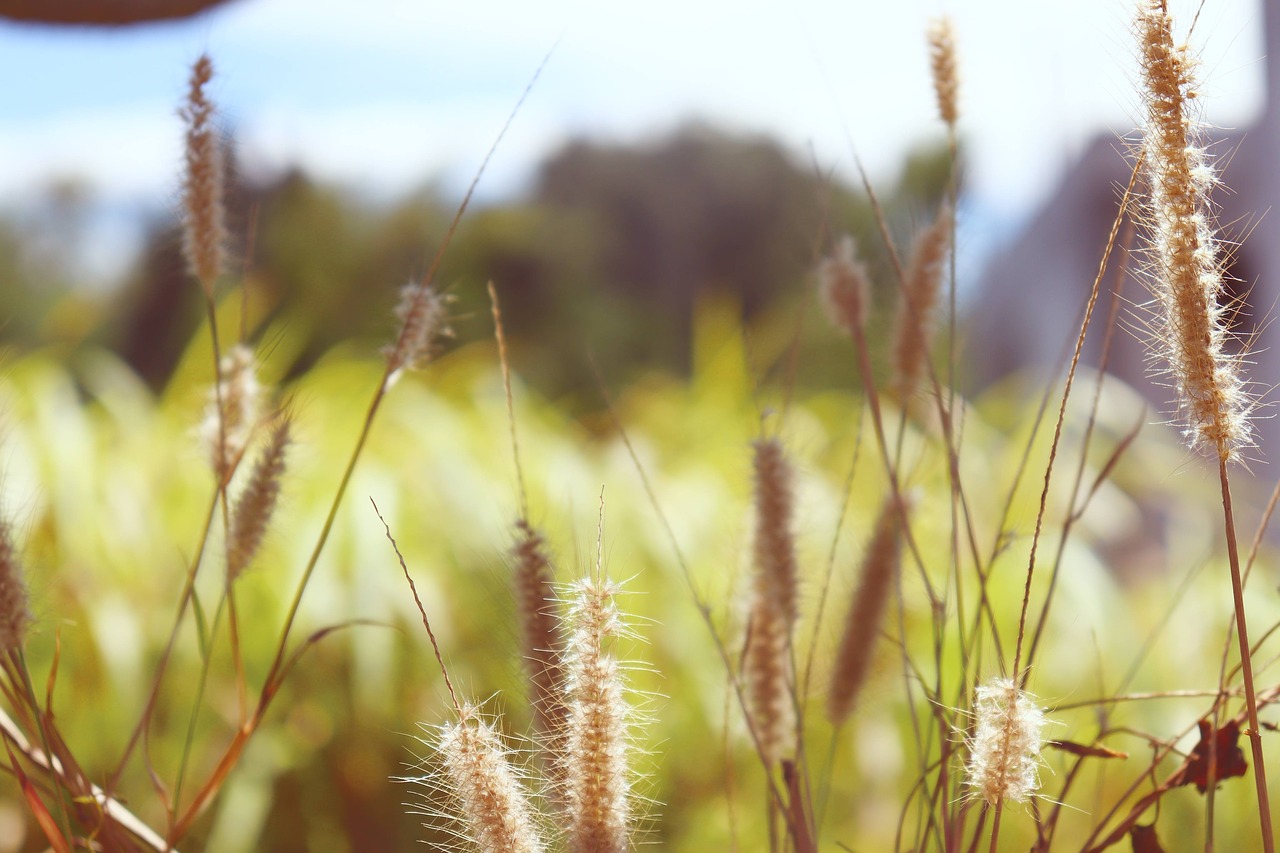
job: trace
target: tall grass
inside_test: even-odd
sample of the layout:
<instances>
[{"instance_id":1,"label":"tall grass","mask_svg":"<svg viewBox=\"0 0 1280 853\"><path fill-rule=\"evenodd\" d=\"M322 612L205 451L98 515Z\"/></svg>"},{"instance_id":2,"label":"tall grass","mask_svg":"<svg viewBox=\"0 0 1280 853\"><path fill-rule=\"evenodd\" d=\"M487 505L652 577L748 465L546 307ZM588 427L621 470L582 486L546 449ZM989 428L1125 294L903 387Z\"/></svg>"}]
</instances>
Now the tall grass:
<instances>
[{"instance_id":1,"label":"tall grass","mask_svg":"<svg viewBox=\"0 0 1280 853\"><path fill-rule=\"evenodd\" d=\"M447 238L423 276L404 287L381 363L359 366L365 403L354 413L342 384L343 427L317 439L308 409L327 405L307 382L277 392L263 379L268 355L243 323L234 341L222 161L207 56L196 61L186 98L185 250L207 308L202 372L211 382L202 432L208 464L191 477L199 521L175 597L130 707L83 742L83 707L54 707L67 667L32 603L14 522L0 520L0 724L12 778L43 844L57 851L212 849L249 806L234 797L237 779L260 773L283 734L321 725L285 700L331 663L366 679L384 662L350 642L363 666L327 656L344 637L381 636L355 617L317 625L303 601L340 598L325 573L348 573L347 595L404 578L410 594L380 599L396 622L418 617L435 665L405 670L424 729L414 760L379 777L387 802L407 796L429 843L461 849L626 851L650 839L670 848L978 850L1161 849L1161 839L1198 837L1196 847L1273 850L1264 714L1280 695L1266 675L1280 614L1244 582L1265 541L1263 513L1250 552L1241 551L1231 474L1251 440L1244 356L1232 355L1211 201L1215 172L1195 138L1193 61L1160 0L1141 0L1135 24L1146 122L1063 378L1018 399L1003 430L997 403L970 401L955 385L963 357L955 310L961 60L952 24L941 20L927 32L928 57L952 158L951 191L902 249L879 214L892 275L876 283L851 239L835 238L814 271L815 297L848 343L850 390L810 399L752 376L736 317L708 303L700 319L693 380L657 394L635 387L614 398L601 378L602 407L613 420L599 449L571 424L527 430L546 416L518 383L519 362L506 341L496 283L489 286L497 352L477 343L448 357L468 369L449 406L430 396L453 368L436 362L451 325L448 299L434 280ZM1215 462L1222 517L1208 571L1192 573L1166 549L1158 605L1126 591L1106 559L1108 521L1140 516L1153 479L1195 475L1203 455ZM1112 336L1126 274L1151 287L1155 350L1166 360L1185 427L1186 450L1133 427L1139 407L1114 380L1079 363L1088 335ZM483 596L465 592L471 580L437 571L448 549L484 550L511 563ZM604 481L593 552L569 580L573 510L551 479L571 483L577 503L590 504ZM325 490L305 481L303 533L272 551L281 503L308 466L328 471ZM746 331L762 376L792 357L795 341L759 325ZM407 490L437 493L450 522L420 529L422 516L397 505ZM397 396L444 420L469 407L475 421L451 429L403 414ZM458 473L496 460L503 472L479 488ZM373 725L357 709L325 718L343 731ZM270 577L271 608L251 589L258 572ZM875 285L894 289L892 317L877 304ZM356 547L372 527L393 548ZM1247 774L1255 781L1249 810L1235 791ZM715 489L686 474L711 467ZM639 543L607 556L606 540ZM492 674L506 672L504 693L494 696Z\"/></svg>"}]
</instances>

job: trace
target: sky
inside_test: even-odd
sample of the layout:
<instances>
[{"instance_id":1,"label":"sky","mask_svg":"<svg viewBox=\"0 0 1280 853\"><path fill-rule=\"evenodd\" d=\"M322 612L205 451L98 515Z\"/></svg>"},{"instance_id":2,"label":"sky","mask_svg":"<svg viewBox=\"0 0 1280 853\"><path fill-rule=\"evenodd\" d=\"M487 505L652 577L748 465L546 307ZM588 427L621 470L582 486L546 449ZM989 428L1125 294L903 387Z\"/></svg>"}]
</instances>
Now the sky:
<instances>
[{"instance_id":1,"label":"sky","mask_svg":"<svg viewBox=\"0 0 1280 853\"><path fill-rule=\"evenodd\" d=\"M651 0L639 5L590 0L473 0L238 0L196 20L107 32L0 24L0 207L15 209L53 178L78 177L95 188L101 204L113 212L153 210L173 203L181 155L177 112L191 61L208 51L219 72L211 91L241 146L247 173L267 175L295 164L374 197L395 197L436 178L452 189L465 186L540 64L547 61L481 184L482 197L499 198L521 191L539 160L572 136L584 134L620 141L648 139L693 118L709 120L731 129L772 134L819 167L852 177L855 149L877 181L887 181L910 146L942 138L931 90L924 36L929 19L945 13L954 21L961 66L961 127L971 158L967 183L974 205L999 222L1015 222L1046 195L1064 167L1097 132L1127 133L1138 120L1129 0L842 0ZM1203 59L1205 118L1221 127L1246 124L1259 108L1263 92L1262 0L1205 0L1192 38ZM1185 29L1201 2L1171 0L1170 7ZM126 232L106 229L107 252L128 240Z\"/></svg>"}]
</instances>

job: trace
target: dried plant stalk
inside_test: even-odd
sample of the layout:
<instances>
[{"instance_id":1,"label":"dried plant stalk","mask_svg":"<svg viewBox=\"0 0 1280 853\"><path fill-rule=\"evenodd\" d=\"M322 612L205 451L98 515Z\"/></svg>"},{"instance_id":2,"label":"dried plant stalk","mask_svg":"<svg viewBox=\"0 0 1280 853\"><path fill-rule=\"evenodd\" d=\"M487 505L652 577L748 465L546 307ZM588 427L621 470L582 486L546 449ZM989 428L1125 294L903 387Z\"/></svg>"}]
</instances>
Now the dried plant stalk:
<instances>
[{"instance_id":1,"label":"dried plant stalk","mask_svg":"<svg viewBox=\"0 0 1280 853\"><path fill-rule=\"evenodd\" d=\"M204 89L213 76L213 63L207 55L200 55L192 69L187 100L180 113L187 126L185 145L186 172L183 196L183 219L184 253L190 269L210 299L215 285L225 271L227 232L225 223L224 192L224 159L220 138L213 121L215 110Z\"/></svg>"},{"instance_id":2,"label":"dried plant stalk","mask_svg":"<svg viewBox=\"0 0 1280 853\"><path fill-rule=\"evenodd\" d=\"M846 618L841 642L837 652L827 703L828 718L839 725L847 719L865 682L887 605L900 566L902 516L907 510L903 503L890 498L882 509L872 539L867 548L861 569L859 583Z\"/></svg>"}]
</instances>

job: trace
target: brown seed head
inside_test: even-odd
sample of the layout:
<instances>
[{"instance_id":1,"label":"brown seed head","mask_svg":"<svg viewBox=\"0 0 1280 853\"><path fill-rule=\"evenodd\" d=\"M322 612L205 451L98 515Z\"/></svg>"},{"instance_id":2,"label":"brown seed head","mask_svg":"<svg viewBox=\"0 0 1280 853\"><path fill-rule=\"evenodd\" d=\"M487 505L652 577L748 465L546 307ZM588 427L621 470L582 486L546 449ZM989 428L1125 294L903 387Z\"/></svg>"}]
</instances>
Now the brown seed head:
<instances>
[{"instance_id":1,"label":"brown seed head","mask_svg":"<svg viewBox=\"0 0 1280 853\"><path fill-rule=\"evenodd\" d=\"M269 442L259 456L244 490L237 501L231 520L231 528L228 538L227 571L229 582L234 582L252 560L261 543L276 505L285 468L285 455L290 439L291 419L286 415L281 418L273 430Z\"/></svg>"},{"instance_id":2,"label":"brown seed head","mask_svg":"<svg viewBox=\"0 0 1280 853\"><path fill-rule=\"evenodd\" d=\"M843 723L852 711L868 674L887 605L900 565L902 513L907 512L906 505L890 497L882 509L871 541L867 547L857 587L846 620L832 675L827 705L828 718L835 724Z\"/></svg>"},{"instance_id":3,"label":"brown seed head","mask_svg":"<svg viewBox=\"0 0 1280 853\"><path fill-rule=\"evenodd\" d=\"M544 540L534 528L522 520L517 525L519 538L513 552L515 567L513 584L521 625L522 651L529 682L529 698L535 717L535 725L543 746L553 755L557 752L558 741L563 732L564 704L560 692L561 671L560 656L564 644L556 612L553 570L547 557Z\"/></svg>"},{"instance_id":4,"label":"brown seed head","mask_svg":"<svg viewBox=\"0 0 1280 853\"><path fill-rule=\"evenodd\" d=\"M908 401L918 384L931 349L934 329L934 313L941 287L950 244L952 221L950 206L943 205L933 223L920 234L914 247L901 290L893 347L896 387L901 401Z\"/></svg>"},{"instance_id":5,"label":"brown seed head","mask_svg":"<svg viewBox=\"0 0 1280 853\"><path fill-rule=\"evenodd\" d=\"M743 667L752 725L762 760L767 767L774 767L794 750L795 715L792 697L791 630L786 618L778 607L769 601L759 598L757 593L751 612Z\"/></svg>"},{"instance_id":6,"label":"brown seed head","mask_svg":"<svg viewBox=\"0 0 1280 853\"><path fill-rule=\"evenodd\" d=\"M797 571L794 541L791 527L793 511L792 471L781 444L776 438L760 439L754 445L756 520L754 549L755 581L758 599L772 602L784 619L788 634L798 615Z\"/></svg>"},{"instance_id":7,"label":"brown seed head","mask_svg":"<svg viewBox=\"0 0 1280 853\"><path fill-rule=\"evenodd\" d=\"M819 291L829 318L833 324L852 335L859 333L865 325L870 305L870 280L864 264L856 256L856 244L851 236L845 236L838 244L833 254L821 262L818 269Z\"/></svg>"},{"instance_id":8,"label":"brown seed head","mask_svg":"<svg viewBox=\"0 0 1280 853\"><path fill-rule=\"evenodd\" d=\"M933 81L940 119L953 129L958 119L958 77L953 27L949 18L943 17L931 22L927 33Z\"/></svg>"},{"instance_id":9,"label":"brown seed head","mask_svg":"<svg viewBox=\"0 0 1280 853\"><path fill-rule=\"evenodd\" d=\"M202 55L193 66L187 100L180 113L187 126L185 145L186 172L183 196L183 218L184 252L190 269L210 298L217 280L223 275L226 262L227 233L225 224L223 152L219 135L213 123L214 107L206 95L205 88L213 74L213 64L207 55Z\"/></svg>"},{"instance_id":10,"label":"brown seed head","mask_svg":"<svg viewBox=\"0 0 1280 853\"><path fill-rule=\"evenodd\" d=\"M0 650L7 651L15 650L21 647L33 620L29 607L28 592L23 568L18 558L8 523L0 519Z\"/></svg>"}]
</instances>

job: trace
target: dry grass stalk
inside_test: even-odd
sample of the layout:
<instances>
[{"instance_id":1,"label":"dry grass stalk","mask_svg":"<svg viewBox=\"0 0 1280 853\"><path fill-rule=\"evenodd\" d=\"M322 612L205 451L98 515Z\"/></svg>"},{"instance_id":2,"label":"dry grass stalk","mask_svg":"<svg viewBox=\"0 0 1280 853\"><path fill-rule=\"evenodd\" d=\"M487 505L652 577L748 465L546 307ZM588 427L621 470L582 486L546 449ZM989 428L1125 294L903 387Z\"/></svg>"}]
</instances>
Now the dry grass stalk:
<instances>
[{"instance_id":1,"label":"dry grass stalk","mask_svg":"<svg viewBox=\"0 0 1280 853\"><path fill-rule=\"evenodd\" d=\"M530 687L530 702L534 711L536 728L544 748L554 756L563 728L565 708L561 695L561 678L560 655L564 644L554 604L555 596L553 571L546 554L544 540L532 526L523 520L517 523L519 539L512 553L516 561L514 587L521 623L522 649Z\"/></svg>"},{"instance_id":2,"label":"dry grass stalk","mask_svg":"<svg viewBox=\"0 0 1280 853\"><path fill-rule=\"evenodd\" d=\"M569 621L573 626L565 657L565 691L567 707L563 761L564 797L568 819L567 849L573 853L619 853L629 849L632 796L628 759L630 748L626 723L630 712L623 695L623 684L618 661L605 650L605 644L624 630L614 600L616 589L610 582L587 579L579 582Z\"/></svg>"},{"instance_id":3,"label":"dry grass stalk","mask_svg":"<svg viewBox=\"0 0 1280 853\"><path fill-rule=\"evenodd\" d=\"M538 853L546 848L537 833L526 790L511 765L498 733L486 721L479 719L475 708L463 708L459 723L444 725L439 747L450 789L459 802L468 834L482 853Z\"/></svg>"},{"instance_id":4,"label":"dry grass stalk","mask_svg":"<svg viewBox=\"0 0 1280 853\"><path fill-rule=\"evenodd\" d=\"M975 794L994 807L1006 801L1024 803L1039 789L1040 752L1043 744L1042 731L1045 724L1044 714L1029 694L1019 688L1013 679L998 677L975 689L975 733L969 745L970 756L966 769L966 782Z\"/></svg>"},{"instance_id":5,"label":"dry grass stalk","mask_svg":"<svg viewBox=\"0 0 1280 853\"><path fill-rule=\"evenodd\" d=\"M388 363L388 382L392 381L404 370L421 368L429 360L440 337L447 336L450 332L447 321L447 298L428 283L412 282L402 288L396 314L401 322L401 328L394 343L385 350Z\"/></svg>"},{"instance_id":6,"label":"dry grass stalk","mask_svg":"<svg viewBox=\"0 0 1280 853\"><path fill-rule=\"evenodd\" d=\"M1153 233L1150 282L1161 308L1159 341L1174 378L1186 436L1193 449L1206 448L1224 459L1236 458L1241 449L1250 445L1250 402L1239 373L1239 358L1227 354L1223 347L1229 333L1223 306L1219 304L1224 274L1214 232L1208 192L1217 180L1203 148L1197 146L1193 137L1195 123L1187 100L1193 96L1194 64L1185 47L1174 45L1171 20L1159 2L1144 3L1138 18L1146 116L1142 149L1150 183L1149 223Z\"/></svg>"},{"instance_id":7,"label":"dry grass stalk","mask_svg":"<svg viewBox=\"0 0 1280 853\"><path fill-rule=\"evenodd\" d=\"M180 114L187 126L185 145L186 172L183 196L184 253L190 269L210 299L216 282L225 272L227 235L223 197L224 187L224 161L220 137L213 123L214 109L204 89L213 76L213 63L206 54L196 60L191 73L187 101Z\"/></svg>"},{"instance_id":8,"label":"dry grass stalk","mask_svg":"<svg viewBox=\"0 0 1280 853\"><path fill-rule=\"evenodd\" d=\"M932 346L934 310L941 290L951 240L952 216L950 207L944 204L932 224L921 233L917 239L905 275L897 317L893 346L896 387L900 398L905 403L917 387Z\"/></svg>"},{"instance_id":9,"label":"dry grass stalk","mask_svg":"<svg viewBox=\"0 0 1280 853\"><path fill-rule=\"evenodd\" d=\"M223 357L219 366L220 395L217 389L211 389L201 432L210 449L212 464L220 482L229 482L239 464L258 421L262 396L262 389L257 378L255 353L247 346L237 343ZM221 414L219 414L219 396L221 400Z\"/></svg>"},{"instance_id":10,"label":"dry grass stalk","mask_svg":"<svg viewBox=\"0 0 1280 853\"><path fill-rule=\"evenodd\" d=\"M953 130L958 118L958 77L953 27L949 18L943 17L931 21L927 33L933 81L939 116Z\"/></svg>"},{"instance_id":11,"label":"dry grass stalk","mask_svg":"<svg viewBox=\"0 0 1280 853\"><path fill-rule=\"evenodd\" d=\"M260 546L276 505L285 468L285 455L290 440L291 420L287 415L279 419L266 446L258 457L248 482L236 503L228 536L227 561L228 583L233 583L250 563Z\"/></svg>"},{"instance_id":12,"label":"dry grass stalk","mask_svg":"<svg viewBox=\"0 0 1280 853\"><path fill-rule=\"evenodd\" d=\"M0 521L0 650L11 651L21 648L33 620L29 607L28 590L22 565L18 558L8 523Z\"/></svg>"},{"instance_id":13,"label":"dry grass stalk","mask_svg":"<svg viewBox=\"0 0 1280 853\"><path fill-rule=\"evenodd\" d=\"M835 724L843 723L851 713L866 678L883 621L884 613L898 573L901 550L901 517L907 510L905 505L891 497L882 508L873 537L866 550L857 590L852 600L837 653L827 701L828 718Z\"/></svg>"}]
</instances>

